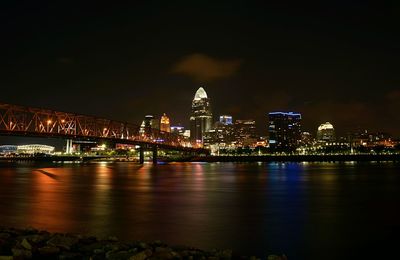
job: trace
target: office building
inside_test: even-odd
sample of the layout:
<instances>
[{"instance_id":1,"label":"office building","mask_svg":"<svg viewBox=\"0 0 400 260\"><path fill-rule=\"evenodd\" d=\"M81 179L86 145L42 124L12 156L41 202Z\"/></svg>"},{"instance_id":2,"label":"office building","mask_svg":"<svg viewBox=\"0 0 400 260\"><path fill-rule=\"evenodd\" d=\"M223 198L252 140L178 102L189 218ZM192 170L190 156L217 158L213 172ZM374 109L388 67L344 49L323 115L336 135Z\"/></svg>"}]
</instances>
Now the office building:
<instances>
[{"instance_id":1,"label":"office building","mask_svg":"<svg viewBox=\"0 0 400 260\"><path fill-rule=\"evenodd\" d=\"M221 115L219 118L219 122L223 124L224 125L232 125L233 121L232 120L232 116L228 115Z\"/></svg>"},{"instance_id":2,"label":"office building","mask_svg":"<svg viewBox=\"0 0 400 260\"><path fill-rule=\"evenodd\" d=\"M268 127L269 135L269 147L272 152L294 152L298 146L301 141L301 114L293 112L270 112L268 116L269 116L269 123Z\"/></svg>"},{"instance_id":3,"label":"office building","mask_svg":"<svg viewBox=\"0 0 400 260\"><path fill-rule=\"evenodd\" d=\"M165 113L164 113L162 117L161 116L160 125L160 130L163 132L169 132L167 133L171 132L170 124L170 120Z\"/></svg>"},{"instance_id":4,"label":"office building","mask_svg":"<svg viewBox=\"0 0 400 260\"><path fill-rule=\"evenodd\" d=\"M335 132L334 128L332 124L328 122L322 124L318 127L317 134L317 140L321 142L331 142L335 141Z\"/></svg>"},{"instance_id":5,"label":"office building","mask_svg":"<svg viewBox=\"0 0 400 260\"><path fill-rule=\"evenodd\" d=\"M212 125L212 116L210 99L208 98L207 94L201 86L196 92L194 98L192 102L192 109L190 119L190 135L192 140L198 142L203 142L204 136L207 131L211 129Z\"/></svg>"}]
</instances>

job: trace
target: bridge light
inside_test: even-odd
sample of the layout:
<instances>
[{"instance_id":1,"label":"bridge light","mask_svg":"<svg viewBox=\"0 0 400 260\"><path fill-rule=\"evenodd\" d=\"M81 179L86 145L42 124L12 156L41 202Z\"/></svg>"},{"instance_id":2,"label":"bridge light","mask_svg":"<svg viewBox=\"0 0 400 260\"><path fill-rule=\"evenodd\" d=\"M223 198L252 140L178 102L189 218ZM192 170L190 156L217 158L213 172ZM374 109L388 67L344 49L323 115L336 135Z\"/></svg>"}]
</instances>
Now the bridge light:
<instances>
[{"instance_id":1,"label":"bridge light","mask_svg":"<svg viewBox=\"0 0 400 260\"><path fill-rule=\"evenodd\" d=\"M62 118L61 123L64 123L66 121L63 119Z\"/></svg>"},{"instance_id":2,"label":"bridge light","mask_svg":"<svg viewBox=\"0 0 400 260\"><path fill-rule=\"evenodd\" d=\"M47 123L49 125L53 122L50 120L48 120Z\"/></svg>"}]
</instances>

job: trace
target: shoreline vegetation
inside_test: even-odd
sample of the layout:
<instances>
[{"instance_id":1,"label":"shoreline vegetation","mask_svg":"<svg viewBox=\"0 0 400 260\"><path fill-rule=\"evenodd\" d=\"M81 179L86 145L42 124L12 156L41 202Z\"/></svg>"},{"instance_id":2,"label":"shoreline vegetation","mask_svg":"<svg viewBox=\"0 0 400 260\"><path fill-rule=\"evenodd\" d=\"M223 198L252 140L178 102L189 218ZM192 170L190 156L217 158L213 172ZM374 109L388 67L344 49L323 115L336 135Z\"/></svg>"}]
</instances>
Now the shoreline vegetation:
<instances>
[{"instance_id":1,"label":"shoreline vegetation","mask_svg":"<svg viewBox=\"0 0 400 260\"><path fill-rule=\"evenodd\" d=\"M225 155L217 156L200 156L178 157L168 158L170 157L160 157L158 161L167 163L170 162L351 162L386 161L400 162L400 154L329 154L327 155L246 155L240 156L236 155L230 156ZM26 156L4 157L0 157L0 162L32 161L54 162L73 161L79 161L83 162L90 161L104 161L127 162L139 162L136 158L128 157L87 156L70 155L66 156L59 156L50 155L46 156Z\"/></svg>"},{"instance_id":2,"label":"shoreline vegetation","mask_svg":"<svg viewBox=\"0 0 400 260\"><path fill-rule=\"evenodd\" d=\"M23 259L105 259L122 260L127 259L134 260L157 259L205 259L209 260L224 259L261 259L254 256L245 256L235 255L231 249L206 251L197 248L185 246L170 246L160 241L149 242L137 241L128 242L120 241L115 237L107 237L103 238L92 236L86 236L78 234L62 233L53 233L33 228L20 229L5 227L0 227L0 260ZM268 255L266 259L271 260L287 260L286 255Z\"/></svg>"}]
</instances>

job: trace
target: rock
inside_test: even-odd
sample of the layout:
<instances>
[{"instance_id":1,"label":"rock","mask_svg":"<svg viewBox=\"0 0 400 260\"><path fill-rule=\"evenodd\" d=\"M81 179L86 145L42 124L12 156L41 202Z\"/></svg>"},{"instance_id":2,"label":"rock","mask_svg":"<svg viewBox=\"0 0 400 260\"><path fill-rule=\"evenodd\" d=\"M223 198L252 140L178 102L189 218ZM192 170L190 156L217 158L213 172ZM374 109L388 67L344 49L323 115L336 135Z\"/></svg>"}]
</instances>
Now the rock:
<instances>
[{"instance_id":1,"label":"rock","mask_svg":"<svg viewBox=\"0 0 400 260\"><path fill-rule=\"evenodd\" d=\"M286 255L279 256L277 255L269 255L267 258L267 260L287 260L287 259Z\"/></svg>"},{"instance_id":2,"label":"rock","mask_svg":"<svg viewBox=\"0 0 400 260\"><path fill-rule=\"evenodd\" d=\"M160 240L157 240L153 242L153 245L156 246L163 246L167 245Z\"/></svg>"},{"instance_id":3,"label":"rock","mask_svg":"<svg viewBox=\"0 0 400 260\"><path fill-rule=\"evenodd\" d=\"M89 253L89 254L97 250L101 249L103 252L103 244L98 242L94 242L96 243L89 244L85 244L81 245L79 242L79 245L77 247L77 251L84 253Z\"/></svg>"},{"instance_id":4,"label":"rock","mask_svg":"<svg viewBox=\"0 0 400 260\"><path fill-rule=\"evenodd\" d=\"M152 251L150 250L145 250L130 257L129 260L144 260L152 255Z\"/></svg>"},{"instance_id":5,"label":"rock","mask_svg":"<svg viewBox=\"0 0 400 260\"><path fill-rule=\"evenodd\" d=\"M32 258L32 252L29 250L17 248L13 248L12 250L13 256L14 258L19 259L28 259Z\"/></svg>"},{"instance_id":6,"label":"rock","mask_svg":"<svg viewBox=\"0 0 400 260\"><path fill-rule=\"evenodd\" d=\"M232 250L228 249L226 249L224 250L218 251L216 254L217 257L221 259L231 259L232 257Z\"/></svg>"},{"instance_id":7,"label":"rock","mask_svg":"<svg viewBox=\"0 0 400 260\"><path fill-rule=\"evenodd\" d=\"M127 251L120 251L116 252L112 251L106 253L106 259L115 260L123 260L128 259L134 254Z\"/></svg>"},{"instance_id":8,"label":"rock","mask_svg":"<svg viewBox=\"0 0 400 260\"><path fill-rule=\"evenodd\" d=\"M39 248L38 251L41 256L52 256L57 254L61 251L60 250L58 247L50 246L46 246Z\"/></svg>"},{"instance_id":9,"label":"rock","mask_svg":"<svg viewBox=\"0 0 400 260\"><path fill-rule=\"evenodd\" d=\"M5 240L10 238L12 236L8 233L0 233L0 239L4 239Z\"/></svg>"},{"instance_id":10,"label":"rock","mask_svg":"<svg viewBox=\"0 0 400 260\"><path fill-rule=\"evenodd\" d=\"M93 255L88 259L93 260L104 260L106 259L105 254L95 254Z\"/></svg>"},{"instance_id":11,"label":"rock","mask_svg":"<svg viewBox=\"0 0 400 260\"><path fill-rule=\"evenodd\" d=\"M94 249L93 252L95 254L103 254L106 252L102 249Z\"/></svg>"},{"instance_id":12,"label":"rock","mask_svg":"<svg viewBox=\"0 0 400 260\"><path fill-rule=\"evenodd\" d=\"M112 245L107 244L104 246L104 250L107 252L112 251L120 251L117 249L119 249L117 245L111 244Z\"/></svg>"},{"instance_id":13,"label":"rock","mask_svg":"<svg viewBox=\"0 0 400 260\"><path fill-rule=\"evenodd\" d=\"M39 231L36 229L32 227L29 227L23 231L25 235L26 234L37 234Z\"/></svg>"},{"instance_id":14,"label":"rock","mask_svg":"<svg viewBox=\"0 0 400 260\"><path fill-rule=\"evenodd\" d=\"M34 244L39 244L45 242L47 239L48 241L49 235L45 235L33 234L34 235L29 235L25 237L28 241L33 243Z\"/></svg>"},{"instance_id":15,"label":"rock","mask_svg":"<svg viewBox=\"0 0 400 260\"><path fill-rule=\"evenodd\" d=\"M55 234L51 239L47 241L47 244L51 246L56 246L66 250L70 250L72 246L76 244L78 242L78 238L71 236L67 236L59 234Z\"/></svg>"},{"instance_id":16,"label":"rock","mask_svg":"<svg viewBox=\"0 0 400 260\"><path fill-rule=\"evenodd\" d=\"M98 241L96 237L91 236L89 237L85 237L77 236L77 237L79 240L79 244L90 244L94 243Z\"/></svg>"},{"instance_id":17,"label":"rock","mask_svg":"<svg viewBox=\"0 0 400 260\"><path fill-rule=\"evenodd\" d=\"M31 251L32 249L32 247L30 243L28 242L26 238L24 238L21 243L21 246L25 248L26 249Z\"/></svg>"},{"instance_id":18,"label":"rock","mask_svg":"<svg viewBox=\"0 0 400 260\"><path fill-rule=\"evenodd\" d=\"M114 236L110 236L106 239L109 241L118 241L118 238Z\"/></svg>"},{"instance_id":19,"label":"rock","mask_svg":"<svg viewBox=\"0 0 400 260\"><path fill-rule=\"evenodd\" d=\"M10 239L6 240L4 239L0 239L0 255L8 255L12 254L11 250L15 244L15 241L13 241Z\"/></svg>"},{"instance_id":20,"label":"rock","mask_svg":"<svg viewBox=\"0 0 400 260\"><path fill-rule=\"evenodd\" d=\"M169 259L173 258L172 249L167 247L156 247L152 258L159 259Z\"/></svg>"},{"instance_id":21,"label":"rock","mask_svg":"<svg viewBox=\"0 0 400 260\"><path fill-rule=\"evenodd\" d=\"M68 252L63 252L59 257L58 259L63 260L71 260L80 259L84 259L83 255L79 254L80 253Z\"/></svg>"},{"instance_id":22,"label":"rock","mask_svg":"<svg viewBox=\"0 0 400 260\"><path fill-rule=\"evenodd\" d=\"M143 242L139 242L138 245L138 247L142 249L146 249L150 247L145 243Z\"/></svg>"},{"instance_id":23,"label":"rock","mask_svg":"<svg viewBox=\"0 0 400 260\"><path fill-rule=\"evenodd\" d=\"M138 250L137 248L132 248L132 247L127 251L134 254L135 254L139 251Z\"/></svg>"}]
</instances>

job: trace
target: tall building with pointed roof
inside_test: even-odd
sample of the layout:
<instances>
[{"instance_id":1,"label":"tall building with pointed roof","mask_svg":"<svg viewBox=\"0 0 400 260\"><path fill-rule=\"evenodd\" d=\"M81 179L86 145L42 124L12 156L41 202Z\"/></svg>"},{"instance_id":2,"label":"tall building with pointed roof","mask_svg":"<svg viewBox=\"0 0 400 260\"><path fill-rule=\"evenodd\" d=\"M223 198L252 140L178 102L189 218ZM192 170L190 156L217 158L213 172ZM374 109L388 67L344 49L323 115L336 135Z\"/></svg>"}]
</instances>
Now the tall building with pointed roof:
<instances>
[{"instance_id":1,"label":"tall building with pointed roof","mask_svg":"<svg viewBox=\"0 0 400 260\"><path fill-rule=\"evenodd\" d=\"M191 139L195 141L199 141L203 142L203 139L206 131L210 130L212 126L212 117L211 106L210 101L204 88L200 87L196 92L194 98L192 102L192 109L190 119L190 133Z\"/></svg>"},{"instance_id":2,"label":"tall building with pointed roof","mask_svg":"<svg viewBox=\"0 0 400 260\"><path fill-rule=\"evenodd\" d=\"M169 132L167 133L171 132L170 124L170 120L165 113L164 113L160 120L160 130L164 132Z\"/></svg>"}]
</instances>

